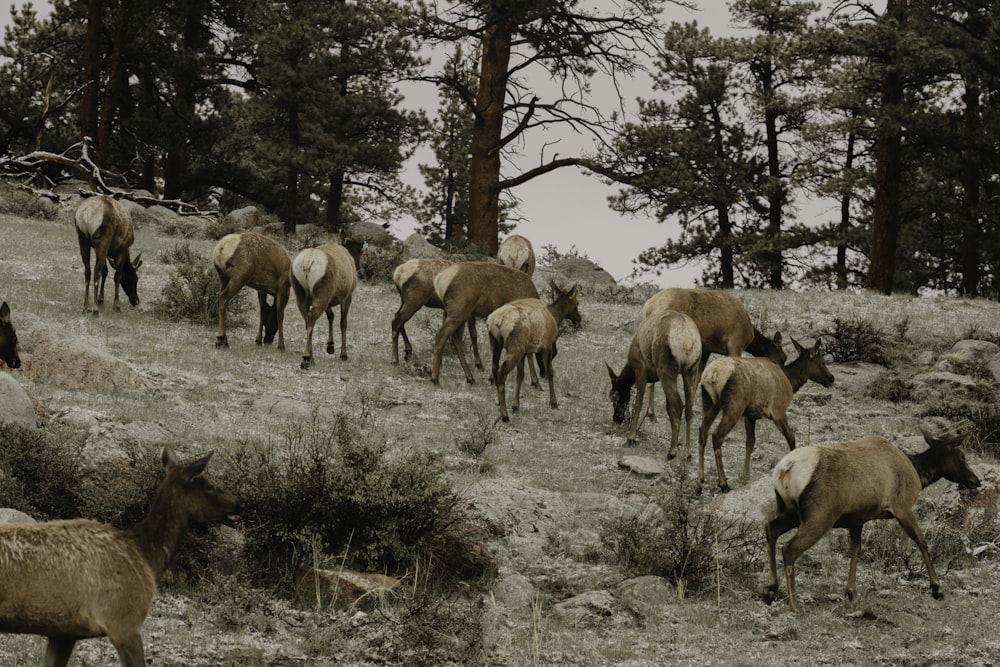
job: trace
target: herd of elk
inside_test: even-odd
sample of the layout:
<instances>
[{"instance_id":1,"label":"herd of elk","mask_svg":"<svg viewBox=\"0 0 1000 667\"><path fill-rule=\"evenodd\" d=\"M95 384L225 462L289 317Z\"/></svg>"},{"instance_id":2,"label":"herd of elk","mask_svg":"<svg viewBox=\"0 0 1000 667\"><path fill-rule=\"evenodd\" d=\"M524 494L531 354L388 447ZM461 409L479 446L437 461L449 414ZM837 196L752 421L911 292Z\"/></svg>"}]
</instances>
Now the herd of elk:
<instances>
[{"instance_id":1,"label":"herd of elk","mask_svg":"<svg viewBox=\"0 0 1000 667\"><path fill-rule=\"evenodd\" d=\"M834 526L849 529L850 561L846 595L852 600L856 594L855 575L864 523L894 517L921 552L934 598L943 598L929 552L912 508L920 490L942 477L970 490L981 484L960 450L961 436L940 437L924 432L928 450L909 456L879 436L798 450L787 412L795 393L810 380L829 388L835 380L825 364L820 340L807 349L791 338L798 357L787 364L780 333L769 339L754 327L745 307L735 296L715 290L667 288L647 300L620 374L607 365L612 384L613 422L624 422L634 385L636 392L626 443L635 445L647 384L661 382L671 426L670 460L679 446L681 418L686 420L686 448L690 459L695 387L700 386L702 419L698 434L698 481L704 482L704 452L712 423L722 415L712 437L719 491L729 491L720 453L723 441L741 417L745 421L746 441L743 476L748 478L758 418L773 420L790 450L771 471L777 509L765 525L769 572L765 599L771 603L778 595L776 542L785 532L798 529L782 550L790 608L800 612L793 568L798 558ZM127 531L83 519L27 524L0 524L0 631L47 636L46 665L66 665L77 640L107 635L125 666L146 664L140 631L161 575L190 524L227 520L240 511L239 500L214 485L203 473L211 454L184 465L169 447L161 455L166 474L145 519ZM463 326L469 329L477 367L482 368L475 332L475 318L486 318L500 418L509 422L505 379L516 368L516 386L511 411L518 412L525 364L534 355L548 384L550 406L557 407L553 365L562 319L580 324L578 289L553 286L554 298L548 305L541 301L531 277L535 269L535 252L526 238L514 235L501 244L496 261L454 262L442 259L416 259L400 264L392 277L402 301L392 320L392 362L398 364L398 335L403 336L407 361L413 353L404 325L422 306L445 311L435 339L431 379L437 385L444 348L451 340L469 384L474 381L461 345ZM228 347L225 309L244 285L257 290L260 309L256 344L277 342L284 350L283 315L291 290L305 322L306 338L301 368L311 366L313 326L324 312L329 322L327 353L334 354L333 309L340 305L341 359L347 359L347 317L358 281L360 244L330 242L303 250L292 258L283 245L257 232L227 234L215 247L212 260L220 279L216 347ZM109 261L115 270L115 309L120 285L134 307L139 303L137 287L140 258L130 259L134 231L128 211L112 197L96 196L84 201L76 211L75 224L85 268L85 312L90 312L90 249L96 253L93 312L102 304ZM10 368L21 367L9 304L0 305L0 359Z\"/></svg>"}]
</instances>

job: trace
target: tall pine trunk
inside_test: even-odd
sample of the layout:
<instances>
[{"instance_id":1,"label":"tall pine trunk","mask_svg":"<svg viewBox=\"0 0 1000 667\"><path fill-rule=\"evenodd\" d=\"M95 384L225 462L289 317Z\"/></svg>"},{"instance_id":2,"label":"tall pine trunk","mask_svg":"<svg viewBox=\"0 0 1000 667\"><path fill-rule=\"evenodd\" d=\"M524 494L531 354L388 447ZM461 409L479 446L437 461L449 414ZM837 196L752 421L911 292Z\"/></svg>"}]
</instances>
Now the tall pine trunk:
<instances>
[{"instance_id":1,"label":"tall pine trunk","mask_svg":"<svg viewBox=\"0 0 1000 667\"><path fill-rule=\"evenodd\" d=\"M499 207L502 136L512 29L510 24L502 20L489 26L485 31L482 38L481 72L476 101L476 115L473 128L470 167L469 215L467 237L469 242L482 245L493 255L497 252L499 240Z\"/></svg>"},{"instance_id":2,"label":"tall pine trunk","mask_svg":"<svg viewBox=\"0 0 1000 667\"><path fill-rule=\"evenodd\" d=\"M962 157L962 183L963 189L961 254L962 290L965 296L972 297L978 296L982 271L980 263L980 247L982 234L980 224L980 183L981 173L979 148L980 120L980 89L975 75L968 75L966 81Z\"/></svg>"},{"instance_id":3,"label":"tall pine trunk","mask_svg":"<svg viewBox=\"0 0 1000 667\"><path fill-rule=\"evenodd\" d=\"M81 136L96 141L97 136L100 93L101 51L101 33L103 17L103 0L88 0L87 25L83 54L84 64L82 83L84 87L81 100L80 121Z\"/></svg>"}]
</instances>

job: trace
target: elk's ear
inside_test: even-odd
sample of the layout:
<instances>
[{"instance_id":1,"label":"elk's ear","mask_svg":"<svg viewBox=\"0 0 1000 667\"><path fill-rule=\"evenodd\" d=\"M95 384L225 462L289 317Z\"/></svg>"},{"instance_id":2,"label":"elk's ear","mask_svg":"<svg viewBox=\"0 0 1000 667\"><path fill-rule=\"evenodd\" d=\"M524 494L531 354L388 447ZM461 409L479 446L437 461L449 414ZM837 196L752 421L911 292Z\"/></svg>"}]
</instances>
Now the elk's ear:
<instances>
[{"instance_id":1,"label":"elk's ear","mask_svg":"<svg viewBox=\"0 0 1000 667\"><path fill-rule=\"evenodd\" d=\"M0 324L6 325L10 325L10 308L5 300L0 307Z\"/></svg>"},{"instance_id":2,"label":"elk's ear","mask_svg":"<svg viewBox=\"0 0 1000 667\"><path fill-rule=\"evenodd\" d=\"M168 446L164 446L161 455L161 461L164 467L167 468L178 464L177 456L172 447Z\"/></svg>"},{"instance_id":3,"label":"elk's ear","mask_svg":"<svg viewBox=\"0 0 1000 667\"><path fill-rule=\"evenodd\" d=\"M140 252L134 259L132 262L133 266L136 270L142 266L143 262L141 258L143 254Z\"/></svg>"},{"instance_id":4,"label":"elk's ear","mask_svg":"<svg viewBox=\"0 0 1000 667\"><path fill-rule=\"evenodd\" d=\"M213 454L211 451L203 456L187 464L186 465L184 471L188 479L193 479L203 473Z\"/></svg>"},{"instance_id":5,"label":"elk's ear","mask_svg":"<svg viewBox=\"0 0 1000 667\"><path fill-rule=\"evenodd\" d=\"M782 346L783 340L782 336L779 332L775 332L774 337L773 335L772 341L776 347L780 348Z\"/></svg>"},{"instance_id":6,"label":"elk's ear","mask_svg":"<svg viewBox=\"0 0 1000 667\"><path fill-rule=\"evenodd\" d=\"M613 370L611 366L606 362L606 366L609 373L610 378L612 382L616 382L618 378L618 376Z\"/></svg>"},{"instance_id":7,"label":"elk's ear","mask_svg":"<svg viewBox=\"0 0 1000 667\"><path fill-rule=\"evenodd\" d=\"M790 339L797 352L800 354L804 353L804 349L802 345L797 342L793 337L789 336Z\"/></svg>"}]
</instances>

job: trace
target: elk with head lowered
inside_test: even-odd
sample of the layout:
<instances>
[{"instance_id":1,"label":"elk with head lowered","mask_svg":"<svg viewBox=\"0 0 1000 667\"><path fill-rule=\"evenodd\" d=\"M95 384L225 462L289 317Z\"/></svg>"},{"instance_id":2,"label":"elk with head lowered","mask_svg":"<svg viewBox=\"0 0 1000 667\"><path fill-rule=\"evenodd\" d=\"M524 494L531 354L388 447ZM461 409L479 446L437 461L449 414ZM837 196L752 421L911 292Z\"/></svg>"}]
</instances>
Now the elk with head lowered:
<instances>
[{"instance_id":1,"label":"elk with head lowered","mask_svg":"<svg viewBox=\"0 0 1000 667\"><path fill-rule=\"evenodd\" d=\"M11 312L6 300L0 306L0 358L8 367L13 369L20 368L21 362L18 352L17 345L17 337L16 332L10 317Z\"/></svg>"},{"instance_id":2,"label":"elk with head lowered","mask_svg":"<svg viewBox=\"0 0 1000 667\"><path fill-rule=\"evenodd\" d=\"M846 596L853 600L856 594L856 570L864 524L872 520L894 518L917 546L927 569L932 596L937 600L943 597L928 549L913 510L913 505L922 489L942 478L957 483L962 490L980 487L980 480L968 465L960 448L963 435L933 435L921 427L929 448L920 454L906 454L885 439L876 437L818 447L803 447L786 454L773 469L771 474L777 505L775 514L766 526L769 578L765 599L769 604L777 597L778 585L775 549L778 537L797 527L797 532L782 548L790 609L795 612L802 611L796 592L794 566L797 559L832 528L847 528L850 536L850 560Z\"/></svg>"},{"instance_id":3,"label":"elk with head lowered","mask_svg":"<svg viewBox=\"0 0 1000 667\"><path fill-rule=\"evenodd\" d=\"M306 342L301 368L306 370L312 363L312 340L314 325L324 312L328 320L328 339L326 351L329 355L335 352L333 333L334 307L340 305L341 359L347 359L346 339L347 317L358 280L356 259L345 246L335 242L328 242L317 247L303 249L292 261L291 282L296 298L297 305L304 319L306 331Z\"/></svg>"},{"instance_id":4,"label":"elk with head lowered","mask_svg":"<svg viewBox=\"0 0 1000 667\"><path fill-rule=\"evenodd\" d=\"M219 488L203 473L211 454L185 464L179 463L173 451L166 447L161 457L166 473L145 519L126 531L90 520L80 519L34 523L0 524L0 632L36 634L48 637L45 659L46 666L61 667L67 665L77 640L107 636L114 646L123 667L138 667L146 665L141 630L159 580L190 524L228 520L241 509L237 498Z\"/></svg>"},{"instance_id":5,"label":"elk with head lowered","mask_svg":"<svg viewBox=\"0 0 1000 667\"><path fill-rule=\"evenodd\" d=\"M636 397L627 440L628 445L635 444L647 382L660 381L665 397L667 413L671 422L672 435L668 458L673 458L678 444L682 411L685 418L687 457L691 455L691 429L694 399L702 354L701 338L697 327L690 316L671 310L660 310L641 320L629 348L626 365L618 375L607 365L612 385L610 395L613 405L613 420L616 424L624 421L630 399L632 385L636 386ZM682 378L684 393L683 405L677 389L677 376ZM655 387L650 389L651 405Z\"/></svg>"},{"instance_id":6,"label":"elk with head lowered","mask_svg":"<svg viewBox=\"0 0 1000 667\"><path fill-rule=\"evenodd\" d=\"M529 240L523 236L517 235L511 235L504 239L499 246L497 253L497 259L500 264L523 272L532 277L536 267L536 259L533 247Z\"/></svg>"},{"instance_id":7,"label":"elk with head lowered","mask_svg":"<svg viewBox=\"0 0 1000 667\"><path fill-rule=\"evenodd\" d=\"M110 196L101 195L85 199L75 211L75 223L81 255L84 264L85 286L85 299L83 312L97 313L104 300L104 289L110 260L114 269L115 296L113 306L115 310L119 310L119 287L124 291L132 306L140 304L137 292L138 276L137 270L142 266L141 253L133 260L130 256L130 248L134 241L134 229L130 215L123 205ZM92 276L90 261L92 248L95 255L93 282L94 304L92 310L90 302L90 288ZM99 286L97 274L101 277Z\"/></svg>"},{"instance_id":8,"label":"elk with head lowered","mask_svg":"<svg viewBox=\"0 0 1000 667\"><path fill-rule=\"evenodd\" d=\"M558 406L554 388L554 374L551 362L557 353L556 340L559 335L559 324L563 318L579 319L577 286L564 290L553 283L554 299L548 306L538 299L520 299L500 306L488 316L486 322L491 346L492 360L492 376L496 386L501 420L509 421L506 400L506 379L512 368L517 368L515 393L511 411L518 411L520 404L520 394L524 376L525 357L536 353L539 370L548 382L550 405L554 408ZM500 364L501 353L505 354L504 361Z\"/></svg>"},{"instance_id":9,"label":"elk with head lowered","mask_svg":"<svg viewBox=\"0 0 1000 667\"><path fill-rule=\"evenodd\" d=\"M229 347L226 332L226 312L229 303L245 285L257 290L259 305L259 322L255 344L270 344L277 333L277 349L284 350L283 321L291 286L291 260L286 249L278 242L262 234L252 232L227 234L218 242L213 251L213 263L219 276L221 288L218 300L218 330L215 347ZM269 305L266 299L270 294L274 299L274 305Z\"/></svg>"},{"instance_id":10,"label":"elk with head lowered","mask_svg":"<svg viewBox=\"0 0 1000 667\"><path fill-rule=\"evenodd\" d=\"M793 344L798 352L798 358L786 365L780 366L770 359L726 357L714 359L704 371L701 378L702 420L699 435L698 481L702 483L704 476L704 454L709 430L717 417L722 414L713 436L713 447L720 490L724 492L729 490L723 467L721 449L724 440L740 418L744 419L747 440L743 472L744 479L749 475L750 459L755 446L755 423L761 417L771 419L785 438L790 450L795 448L795 435L788 422L787 410L795 393L810 379L828 388L835 380L825 365L821 341L817 340L812 348L806 349L793 339Z\"/></svg>"}]
</instances>

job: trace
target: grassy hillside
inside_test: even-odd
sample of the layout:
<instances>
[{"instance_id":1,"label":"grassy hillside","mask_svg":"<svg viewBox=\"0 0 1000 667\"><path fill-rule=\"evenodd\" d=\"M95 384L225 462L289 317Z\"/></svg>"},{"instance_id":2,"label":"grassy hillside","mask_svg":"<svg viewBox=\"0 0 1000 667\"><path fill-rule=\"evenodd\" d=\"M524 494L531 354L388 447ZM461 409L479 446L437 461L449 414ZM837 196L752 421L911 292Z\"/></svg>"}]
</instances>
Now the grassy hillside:
<instances>
[{"instance_id":1,"label":"grassy hillside","mask_svg":"<svg viewBox=\"0 0 1000 667\"><path fill-rule=\"evenodd\" d=\"M411 590L378 613L314 612L286 602L282 591L252 591L223 576L197 584L168 585L144 627L148 653L154 664L495 664L638 665L651 664L923 664L943 662L992 665L1000 645L990 627L999 610L993 549L977 559L961 552L976 545L958 535L932 535L931 553L948 553L948 561L936 557L946 598L931 600L919 556L893 524L865 531L876 547L867 551L859 570L859 601L844 601L846 537L829 536L800 562L799 589L807 612L795 617L783 603L768 607L758 599L765 579L762 527L746 528L731 545L696 543L711 532L696 522L692 546L707 552L710 566L699 586L622 588L622 582L644 573L622 558L622 531L630 526L643 537L642 517L673 507L697 508L713 497L711 482L701 497L690 497L676 475L652 480L631 476L617 465L625 453L664 458L670 428L658 393L659 422L643 422L637 447L625 448L625 428L612 425L606 362L619 370L647 289L603 295L585 291L581 303L583 329L564 332L554 364L559 409L550 409L545 393L526 387L521 409L508 424L497 423L496 394L483 371L467 386L456 358L446 354L438 387L427 376L440 311L423 310L408 325L417 359L391 366L389 323L399 301L389 282L361 282L348 319L348 361L324 354L325 326L316 326L314 364L307 372L299 369L305 330L294 303L285 312L286 351L253 345L256 329L255 298L241 324L229 327L230 350L215 350L215 327L166 320L152 308L175 269L163 260L182 242L208 260L214 242L169 237L150 227L139 228L134 250L143 252L139 308L112 312L109 297L99 317L83 316L83 271L69 216L47 221L0 214L0 295L17 315L26 312L130 364L157 383L158 392L107 394L21 380L52 414L83 405L115 422L155 421L173 435L180 452L229 451L255 441L279 447L296 418L268 412L261 406L276 397L298 402L322 425L341 412L359 420L391 450L440 453L450 485L478 511L496 513L492 524L518 524L489 544L496 557L497 575L426 602L415 591L419 573L410 573ZM888 378L905 384L919 369L914 361L922 351L941 356L961 337L1000 337L1000 304L988 301L822 292L740 291L759 330L843 345L871 334L884 344ZM858 371L854 365L830 364L839 381L829 390L810 383L797 395L790 413L800 446L876 434L894 439L917 434L918 416L942 407L925 398L897 401L867 395L849 377ZM734 493L765 474L786 450L784 440L770 422L760 422L750 481L741 479L743 432L738 426L727 440L723 456ZM621 609L609 610L607 623L576 623L557 614L555 605L577 594L610 590ZM36 638L0 636L0 662L38 659L41 644ZM114 654L106 640L81 644L79 664L111 664ZM995 464L987 443L976 442L973 462ZM986 393L993 391L981 370L972 369ZM515 595L510 586L522 580L531 586ZM480 324L480 345L489 350Z\"/></svg>"}]
</instances>

